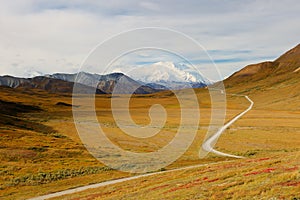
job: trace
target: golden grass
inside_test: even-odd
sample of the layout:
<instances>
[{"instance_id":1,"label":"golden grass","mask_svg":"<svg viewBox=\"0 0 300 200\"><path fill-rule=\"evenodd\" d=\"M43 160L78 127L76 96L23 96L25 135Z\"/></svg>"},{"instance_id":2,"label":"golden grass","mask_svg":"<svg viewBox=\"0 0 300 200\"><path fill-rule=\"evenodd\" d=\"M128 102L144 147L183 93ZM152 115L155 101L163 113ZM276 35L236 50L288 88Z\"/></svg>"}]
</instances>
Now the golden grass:
<instances>
[{"instance_id":1,"label":"golden grass","mask_svg":"<svg viewBox=\"0 0 300 200\"><path fill-rule=\"evenodd\" d=\"M214 155L209 155L204 159L198 159L198 153L210 122L210 101L208 92L204 89L196 89L201 111L200 126L194 141L186 153L175 162L165 168L170 169L202 163L221 162L210 167L203 167L198 169L161 175L142 179L137 182L130 182L72 195L65 198L110 199L159 199L163 197L167 199L199 199L227 197L238 199L256 197L280 197L280 191L283 187L282 197L297 197L299 177L299 170L295 169L299 166L299 144L300 138L299 111L293 111L293 107L299 105L297 101L290 105L283 104L279 109L274 104L270 104L270 97L265 103L262 99L267 98L267 94L253 91L251 98L255 101L255 108L226 131L217 144L216 149L226 152L249 157L245 164L245 160L235 160ZM56 106L57 102L71 103L71 96L50 94L42 91L27 91L7 89L1 89L1 99L41 107L45 111L21 114L18 119L33 121L48 127L52 127L56 132L42 133L39 128L31 130L9 126L0 127L0 156L1 160L0 169L0 197L6 199L23 199L75 187L133 175L107 168L88 153L81 143L76 131L72 117L71 107L65 106ZM177 129L180 117L178 113L178 100L167 91L159 94L149 95L136 95L131 101L131 114L135 122L139 124L149 124L148 109L152 104L159 103L166 107L169 116L165 128L156 136L141 140L130 137L119 130L114 121L110 109L110 95L97 95L96 104L99 122L103 125L108 137L115 143L125 149L138 152L149 152L160 148L171 140ZM249 105L248 101L242 97L228 95L226 120L230 119ZM274 99L282 98L274 92ZM230 161L231 167L221 161ZM231 89L228 93L236 93L235 89ZM267 160L255 161L263 158ZM262 109L265 104L267 109Z\"/></svg>"},{"instance_id":2,"label":"golden grass","mask_svg":"<svg viewBox=\"0 0 300 200\"><path fill-rule=\"evenodd\" d=\"M225 161L216 156L211 157L206 162L220 161L218 163L207 166L194 169L165 173L124 183L120 183L96 189L91 189L83 192L54 199L166 199L252 199L256 198L263 199L296 199L300 197L300 132L299 113L290 111L275 111L271 113L265 110L253 110L228 129L221 137L216 147L219 150L247 157L244 159ZM197 156L195 152L197 152L199 143L195 139L195 142L187 153L176 162L168 167L178 167L184 162L184 158L191 160Z\"/></svg>"},{"instance_id":3,"label":"golden grass","mask_svg":"<svg viewBox=\"0 0 300 200\"><path fill-rule=\"evenodd\" d=\"M255 158L240 160L236 160L228 162L223 162L193 169L171 172L127 182L125 183L120 183L96 189L92 189L79 193L52 199L117 199L256 199L290 199L299 197L300 193L299 161L300 156L299 152L291 152L287 154L280 152L266 157Z\"/></svg>"}]
</instances>

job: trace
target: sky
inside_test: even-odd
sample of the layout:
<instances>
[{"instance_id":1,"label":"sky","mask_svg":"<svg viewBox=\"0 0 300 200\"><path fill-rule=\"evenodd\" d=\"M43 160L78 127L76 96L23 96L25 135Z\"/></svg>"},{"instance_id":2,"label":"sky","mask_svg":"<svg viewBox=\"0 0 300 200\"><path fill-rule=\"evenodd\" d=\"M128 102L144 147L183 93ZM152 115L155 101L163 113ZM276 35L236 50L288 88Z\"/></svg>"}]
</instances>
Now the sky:
<instances>
[{"instance_id":1,"label":"sky","mask_svg":"<svg viewBox=\"0 0 300 200\"><path fill-rule=\"evenodd\" d=\"M8 1L0 0L0 75L9 75L25 77L40 74L48 74L57 72L72 73L80 71L80 66L92 50L100 43L122 32L138 28L149 27L158 27L175 30L192 38L204 48L215 62L223 78L228 76L248 64L275 59L283 53L300 43L300 27L299 23L300 17L300 4L298 0L275 1L267 0L184 0L155 0L151 1L139 0L96 0L12 0ZM197 57L197 52L189 52L194 54L193 60L194 64L200 67L206 67L207 58ZM218 79L212 73L210 79ZM180 45L174 41L172 45Z\"/></svg>"}]
</instances>

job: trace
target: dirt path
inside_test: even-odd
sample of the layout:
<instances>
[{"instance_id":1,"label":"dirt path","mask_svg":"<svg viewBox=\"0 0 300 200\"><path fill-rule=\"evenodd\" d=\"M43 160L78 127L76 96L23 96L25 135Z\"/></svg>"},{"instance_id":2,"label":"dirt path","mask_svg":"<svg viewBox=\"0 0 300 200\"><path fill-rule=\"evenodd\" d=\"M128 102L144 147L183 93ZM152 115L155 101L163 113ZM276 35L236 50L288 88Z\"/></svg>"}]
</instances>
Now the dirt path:
<instances>
[{"instance_id":1,"label":"dirt path","mask_svg":"<svg viewBox=\"0 0 300 200\"><path fill-rule=\"evenodd\" d=\"M118 183L120 183L132 180L146 177L155 175L168 173L173 172L186 170L195 168L221 163L219 162L216 162L212 163L202 164L185 167L180 168L176 169L167 170L167 171L156 172L138 175L136 176L128 177L112 180L107 181L95 184L84 186L72 189L70 189L58 192L45 195L37 197L31 198L28 200L43 200L51 198L58 197L65 195L71 194L83 191L89 189L91 189L106 186ZM233 162L231 161L221 161L224 162Z\"/></svg>"},{"instance_id":2,"label":"dirt path","mask_svg":"<svg viewBox=\"0 0 300 200\"><path fill-rule=\"evenodd\" d=\"M217 154L218 155L230 157L238 158L242 158L244 157L229 154L218 151L214 149L213 150L212 143L213 143L217 140L224 131L236 121L244 115L249 111L251 110L254 104L254 102L247 96L243 96L250 102L250 106L244 111L239 114L227 123L222 127L211 137L206 141L203 143L202 147L205 151Z\"/></svg>"}]
</instances>

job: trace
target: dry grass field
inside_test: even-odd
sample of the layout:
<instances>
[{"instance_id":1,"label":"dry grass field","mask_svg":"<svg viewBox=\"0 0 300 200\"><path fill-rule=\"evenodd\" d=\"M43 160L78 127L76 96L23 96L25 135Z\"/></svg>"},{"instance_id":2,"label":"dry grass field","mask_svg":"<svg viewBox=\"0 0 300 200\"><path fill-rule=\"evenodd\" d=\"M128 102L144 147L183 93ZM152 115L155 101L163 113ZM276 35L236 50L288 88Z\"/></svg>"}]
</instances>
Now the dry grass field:
<instances>
[{"instance_id":1,"label":"dry grass field","mask_svg":"<svg viewBox=\"0 0 300 200\"><path fill-rule=\"evenodd\" d=\"M64 196L56 199L300 199L300 118L299 111L273 109L268 108L266 109L255 109L249 112L246 116L239 120L222 135L216 146L217 150L246 157L243 159L231 159L219 157L215 155L210 155L205 159L201 161L204 163L218 163L206 166L188 170L183 170L179 172L172 172L117 184L96 189L92 189L76 194ZM201 163L200 159L197 163L197 152L203 138L203 132L199 131L198 137L187 153L168 168L179 167L187 164L191 165ZM231 103L238 98L234 97Z\"/></svg>"},{"instance_id":2,"label":"dry grass field","mask_svg":"<svg viewBox=\"0 0 300 200\"><path fill-rule=\"evenodd\" d=\"M19 89L1 88L1 92L2 100L6 102L17 102L18 105L30 105L34 107L38 107L40 111L30 110L27 112L20 112L13 116L2 114L1 129L1 188L0 192L1 196L7 199L24 198L88 184L131 175L113 170L103 165L90 155L82 145L75 128L72 116L72 107L67 105L71 103L71 96L50 94L38 90L26 91ZM131 108L133 118L137 123L144 124L148 123L149 119L147 114L149 106L155 103L160 103L166 107L169 115L165 129L157 136L142 141L130 137L122 133L116 126L109 108L110 102L109 96L103 95L99 95L96 100L99 114L99 121L105 125L104 129L109 137L114 142L123 148L132 151L142 152L153 151L163 146L171 140L177 129L180 116L178 113L178 100L174 97L170 97L169 91L158 95L138 96L132 99ZM201 122L197 137L189 150L177 161L167 168L174 168L193 164L204 163L217 160L224 160L224 158L213 158L214 156L201 160L198 159L198 153L210 119L210 105L208 93L203 90L199 95L201 111ZM228 114L228 119L238 113L243 107L237 100L233 99L231 103L232 109ZM17 108L11 107L10 113Z\"/></svg>"},{"instance_id":3,"label":"dry grass field","mask_svg":"<svg viewBox=\"0 0 300 200\"><path fill-rule=\"evenodd\" d=\"M217 163L207 167L179 172L174 172L125 183L72 195L65 198L110 199L134 199L138 198L159 199L162 195L167 199L195 199L203 197L217 197L223 196L241 198L256 197L258 193L271 196L278 193L284 197L296 197L299 189L299 159L300 136L299 111L286 110L254 109L227 130L221 137L216 146L217 150L248 157L240 160L221 157L211 154L203 159L199 159L198 154L210 121L210 101L207 89L196 90L201 108L201 118L198 133L193 143L186 153L164 170L205 163ZM19 113L14 117L14 123L10 123L7 115L2 115L0 157L1 155L1 198L8 199L23 199L88 184L135 175L110 169L91 156L83 146L77 134L72 117L71 96L50 94L39 90L26 91L1 88L2 101L16 102L20 104L38 107L43 111L34 111ZM123 133L117 128L110 111L110 99L108 95L100 95L96 97L96 104L99 121L105 125L104 130L112 141L127 150L141 152L149 152L160 148L173 138L179 124L178 103L177 99L168 92L153 95L138 95L132 98L130 110L133 118L139 124L149 124L148 111L149 106L158 102L166 107L169 116L165 127L157 136L142 140L130 137ZM248 106L249 102L242 97L228 95L226 120L230 119ZM278 189L284 192L277 193ZM57 102L67 103L62 105Z\"/></svg>"}]
</instances>

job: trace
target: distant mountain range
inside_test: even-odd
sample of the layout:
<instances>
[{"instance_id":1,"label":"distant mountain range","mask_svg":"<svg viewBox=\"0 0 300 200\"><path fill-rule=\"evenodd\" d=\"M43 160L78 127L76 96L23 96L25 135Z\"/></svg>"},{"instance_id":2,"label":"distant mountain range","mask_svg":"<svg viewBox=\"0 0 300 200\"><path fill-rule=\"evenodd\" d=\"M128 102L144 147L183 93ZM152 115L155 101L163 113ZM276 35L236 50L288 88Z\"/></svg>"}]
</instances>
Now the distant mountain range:
<instances>
[{"instance_id":1,"label":"distant mountain range","mask_svg":"<svg viewBox=\"0 0 300 200\"><path fill-rule=\"evenodd\" d=\"M52 93L70 93L74 90L73 89L74 82L70 82L57 79L49 78L44 76L40 76L32 78L19 78L11 76L0 76L0 86L5 86L13 88L34 89L40 89L45 90ZM83 84L78 84L78 90L82 93L87 93L87 91L91 91L90 87ZM106 93L98 89L94 89L93 91L98 94L104 94Z\"/></svg>"},{"instance_id":2,"label":"distant mountain range","mask_svg":"<svg viewBox=\"0 0 300 200\"><path fill-rule=\"evenodd\" d=\"M72 93L75 79L78 76L76 87L76 92L85 93L89 93L94 92L97 94L111 94L115 85L119 82L123 89L120 93L130 93L128 88L133 87L137 87L135 93L143 94L154 93L159 91L148 86L144 86L123 74L119 73L115 73L106 75L89 74L89 73L82 72L78 74L56 74L43 76L39 76L31 78L20 78L9 76L0 76L0 85L14 88L35 89L40 89L45 90L49 92L56 93Z\"/></svg>"},{"instance_id":3,"label":"distant mountain range","mask_svg":"<svg viewBox=\"0 0 300 200\"><path fill-rule=\"evenodd\" d=\"M72 93L73 91L74 82L76 81L77 85L77 92L84 93L90 92L92 91L98 94L111 94L114 90L115 86L118 85L118 89L117 93L121 93L126 94L130 93L141 94L148 94L157 92L162 90L173 89L180 89L188 87L186 82L182 82L176 81L171 82L170 79L166 81L161 80L157 82L147 82L137 81L122 73L113 73L105 75L94 74L83 72L71 74L58 73L30 78L19 78L11 76L0 76L0 86L6 86L14 88L34 89L40 89L55 93ZM188 82L190 87L203 87L208 84L201 82Z\"/></svg>"},{"instance_id":4,"label":"distant mountain range","mask_svg":"<svg viewBox=\"0 0 300 200\"><path fill-rule=\"evenodd\" d=\"M138 82L125 75L121 73L113 73L105 75L93 74L88 73L84 72L79 72L81 73L70 74L66 74L58 73L51 75L46 75L47 77L55 79L59 79L65 81L72 82L76 82L91 87L96 88L104 92L104 93L111 94L117 84L121 86L122 86L122 89L118 91L120 92L118 93L125 93L123 94L131 93L131 88L137 88L134 93L143 94L154 93L159 91L159 90Z\"/></svg>"},{"instance_id":5,"label":"distant mountain range","mask_svg":"<svg viewBox=\"0 0 300 200\"><path fill-rule=\"evenodd\" d=\"M213 83L200 75L188 65L181 63L175 64L171 62L159 62L151 65L150 67L142 66L134 71L128 72L129 76L122 73L115 73L104 75L94 74L83 72L71 74L58 73L50 75L37 76L32 78L19 78L11 76L0 76L0 86L7 86L13 88L36 89L40 89L55 93L72 93L75 80L78 84L77 92L84 93L91 92L99 94L111 94L117 85L119 93L132 93L145 94L154 93L162 90L175 89L181 89L187 87L200 88L212 84L219 84ZM268 91L276 87L276 91L288 95L298 96L300 76L300 44L285 53L277 59L273 61L268 61L256 64L251 64L236 72L223 81L226 89L232 89L234 93L244 93L251 92L260 94L259 91Z\"/></svg>"}]
</instances>

